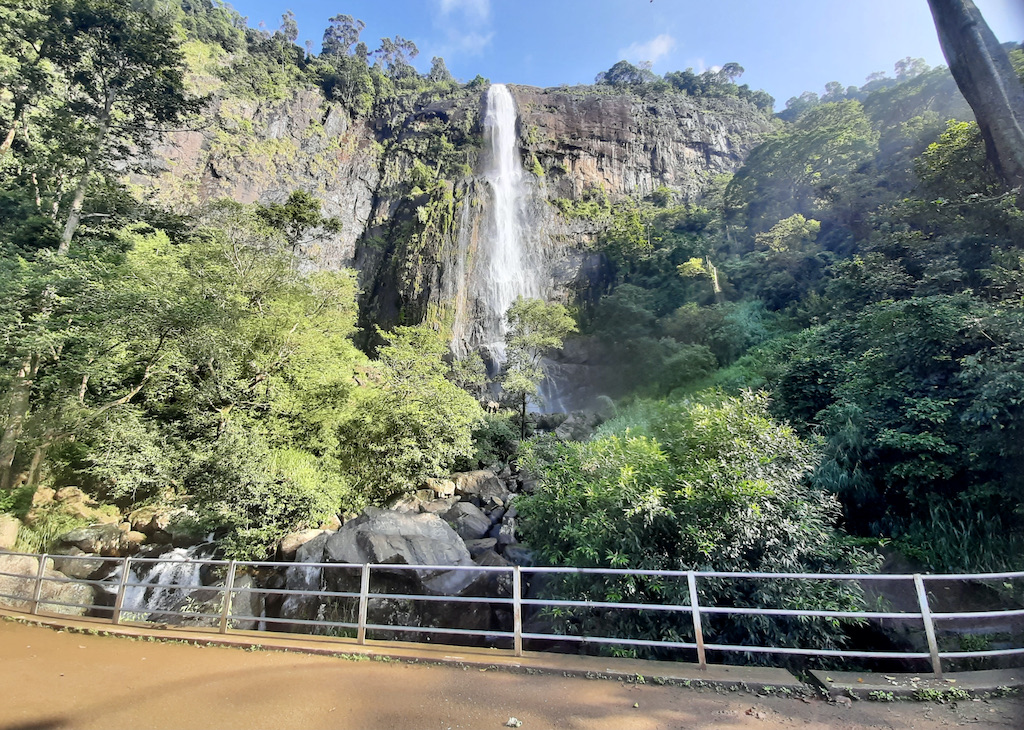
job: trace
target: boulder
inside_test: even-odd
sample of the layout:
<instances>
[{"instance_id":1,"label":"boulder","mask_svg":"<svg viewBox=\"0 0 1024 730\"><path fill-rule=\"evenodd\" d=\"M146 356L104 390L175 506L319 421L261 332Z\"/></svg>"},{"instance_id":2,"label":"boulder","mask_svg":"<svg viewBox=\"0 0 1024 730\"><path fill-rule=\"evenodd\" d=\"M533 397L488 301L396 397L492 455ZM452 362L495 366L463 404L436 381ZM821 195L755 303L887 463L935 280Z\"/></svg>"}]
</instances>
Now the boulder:
<instances>
[{"instance_id":1,"label":"boulder","mask_svg":"<svg viewBox=\"0 0 1024 730\"><path fill-rule=\"evenodd\" d=\"M459 500L455 495L450 497L435 499L423 505L421 511L440 515L451 509Z\"/></svg>"},{"instance_id":2,"label":"boulder","mask_svg":"<svg viewBox=\"0 0 1024 730\"><path fill-rule=\"evenodd\" d=\"M427 513L400 513L369 507L357 518L347 523L327 540L324 553L325 559L330 562L355 563L386 563L417 565L466 565L472 562L466 546L452 528L436 515Z\"/></svg>"},{"instance_id":3,"label":"boulder","mask_svg":"<svg viewBox=\"0 0 1024 730\"><path fill-rule=\"evenodd\" d=\"M73 530L60 537L59 541L63 544L76 547L86 553L97 554L108 556L120 555L120 551L123 532L116 524L93 525Z\"/></svg>"},{"instance_id":4,"label":"boulder","mask_svg":"<svg viewBox=\"0 0 1024 730\"><path fill-rule=\"evenodd\" d=\"M335 533L323 531L298 547L294 555L295 562L310 563L315 563L324 562L324 552L327 541Z\"/></svg>"},{"instance_id":5,"label":"boulder","mask_svg":"<svg viewBox=\"0 0 1024 730\"><path fill-rule=\"evenodd\" d=\"M244 590L232 594L231 613L231 627L238 630L258 630L260 618L263 614L265 609L264 594L253 590ZM240 570L235 576L234 589L254 589L259 587L253 576Z\"/></svg>"},{"instance_id":6,"label":"boulder","mask_svg":"<svg viewBox=\"0 0 1024 730\"><path fill-rule=\"evenodd\" d=\"M483 537L491 527L491 519L472 503L466 502L458 502L447 512L441 516L448 522L463 540L475 540Z\"/></svg>"},{"instance_id":7,"label":"boulder","mask_svg":"<svg viewBox=\"0 0 1024 730\"><path fill-rule=\"evenodd\" d=\"M493 497L497 497L503 502L507 499L510 493L504 484L492 470L485 469L473 471L458 473L452 475L455 485L456 494L478 506L485 504Z\"/></svg>"},{"instance_id":8,"label":"boulder","mask_svg":"<svg viewBox=\"0 0 1024 730\"><path fill-rule=\"evenodd\" d=\"M44 580L40 594L40 612L82 616L89 610L89 606L96 602L96 592L92 586L78 583L52 582L56 580L66 580L68 576L54 569L53 560L47 559L44 569ZM0 594L18 596L18 598L8 598L0 597L0 604L18 611L27 611L31 609L39 567L38 558L30 556L0 555L0 572L15 575L0 575ZM56 605L47 601L65 604L79 604L77 605Z\"/></svg>"},{"instance_id":9,"label":"boulder","mask_svg":"<svg viewBox=\"0 0 1024 730\"><path fill-rule=\"evenodd\" d=\"M454 481L446 479L427 478L425 481L425 487L433 492L437 498L444 498L451 497L455 495L456 486Z\"/></svg>"},{"instance_id":10,"label":"boulder","mask_svg":"<svg viewBox=\"0 0 1024 730\"><path fill-rule=\"evenodd\" d=\"M497 545L497 538L482 538L480 539L465 540L466 546L474 560L484 553L495 549Z\"/></svg>"},{"instance_id":11,"label":"boulder","mask_svg":"<svg viewBox=\"0 0 1024 730\"><path fill-rule=\"evenodd\" d=\"M147 542L148 536L144 533L137 531L131 530L124 533L122 538L121 547L122 552L132 555L138 553L142 545Z\"/></svg>"},{"instance_id":12,"label":"boulder","mask_svg":"<svg viewBox=\"0 0 1024 730\"><path fill-rule=\"evenodd\" d=\"M294 559L298 549L326 531L315 529L307 529L286 534L278 544L277 552L279 560L290 561Z\"/></svg>"},{"instance_id":13,"label":"boulder","mask_svg":"<svg viewBox=\"0 0 1024 730\"><path fill-rule=\"evenodd\" d=\"M403 493L393 498L387 502L387 508L394 511L416 513L421 511L426 502L421 498L419 494L415 493ZM430 500L433 500L433 492L430 492Z\"/></svg>"},{"instance_id":14,"label":"boulder","mask_svg":"<svg viewBox=\"0 0 1024 730\"><path fill-rule=\"evenodd\" d=\"M535 557L533 551L528 545L517 543L505 546L503 550L503 555L505 559L516 565L525 566L530 566L534 565Z\"/></svg>"},{"instance_id":15,"label":"boulder","mask_svg":"<svg viewBox=\"0 0 1024 730\"><path fill-rule=\"evenodd\" d=\"M112 567L111 561L92 556L75 547L71 547L64 553L65 557L54 556L53 560L54 568L70 578L83 579L91 579L98 574L106 572Z\"/></svg>"},{"instance_id":16,"label":"boulder","mask_svg":"<svg viewBox=\"0 0 1024 730\"><path fill-rule=\"evenodd\" d=\"M554 434L560 441L586 441L604 420L597 414L592 412L575 411L565 421L554 430Z\"/></svg>"},{"instance_id":17,"label":"boulder","mask_svg":"<svg viewBox=\"0 0 1024 730\"><path fill-rule=\"evenodd\" d=\"M146 506L135 510L129 514L128 519L133 530L141 532L151 536L158 531L166 531L179 510L160 506Z\"/></svg>"},{"instance_id":18,"label":"boulder","mask_svg":"<svg viewBox=\"0 0 1024 730\"><path fill-rule=\"evenodd\" d=\"M503 548L508 545L518 542L516 536L517 522L515 518L506 517L501 524L497 534L494 536L497 540L498 548Z\"/></svg>"},{"instance_id":19,"label":"boulder","mask_svg":"<svg viewBox=\"0 0 1024 730\"><path fill-rule=\"evenodd\" d=\"M6 514L0 514L0 550L9 550L13 549L17 541L18 533L22 523L17 518L12 515Z\"/></svg>"}]
</instances>

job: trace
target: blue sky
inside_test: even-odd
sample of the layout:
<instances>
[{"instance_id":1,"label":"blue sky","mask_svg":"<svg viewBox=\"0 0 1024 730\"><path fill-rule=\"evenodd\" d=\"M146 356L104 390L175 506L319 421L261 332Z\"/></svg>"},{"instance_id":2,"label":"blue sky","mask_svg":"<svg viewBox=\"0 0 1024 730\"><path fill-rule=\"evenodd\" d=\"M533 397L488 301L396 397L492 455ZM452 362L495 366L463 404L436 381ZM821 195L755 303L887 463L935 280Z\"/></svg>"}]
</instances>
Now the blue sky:
<instances>
[{"instance_id":1,"label":"blue sky","mask_svg":"<svg viewBox=\"0 0 1024 730\"><path fill-rule=\"evenodd\" d=\"M309 38L317 50L329 17L343 12L366 22L362 38L372 50L380 37L399 35L415 42L421 51L414 64L425 71L433 55L443 56L455 77L466 80L480 74L493 81L548 86L592 82L595 75L620 59L653 61L653 70L660 73L692 67L699 70L735 60L747 70L741 81L770 92L779 110L790 97L809 90L821 93L826 82L861 85L869 73L881 70L893 76L893 62L907 56L924 58L930 65L944 64L926 0L279 0L235 0L231 4L255 26L277 29L283 11L291 9L298 19L300 44ZM974 0L1000 41L1024 41L1024 0Z\"/></svg>"}]
</instances>

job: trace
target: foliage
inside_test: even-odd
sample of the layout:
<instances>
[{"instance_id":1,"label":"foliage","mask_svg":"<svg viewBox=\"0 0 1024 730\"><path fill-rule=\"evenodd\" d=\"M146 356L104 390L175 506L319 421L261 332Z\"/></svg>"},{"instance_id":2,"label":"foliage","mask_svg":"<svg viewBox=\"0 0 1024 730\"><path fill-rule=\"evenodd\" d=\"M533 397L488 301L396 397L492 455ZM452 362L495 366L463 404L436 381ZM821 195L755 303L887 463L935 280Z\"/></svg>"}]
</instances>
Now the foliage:
<instances>
[{"instance_id":1,"label":"foliage","mask_svg":"<svg viewBox=\"0 0 1024 730\"><path fill-rule=\"evenodd\" d=\"M872 566L866 556L843 544L835 525L840 509L834 497L805 483L818 457L812 446L769 417L767 396L746 392L732 398L709 392L694 400L635 404L588 443L531 442L525 445L524 464L540 478L537 492L518 501L528 540L547 564L661 570L703 569L753 571L840 572ZM705 605L854 608L862 604L859 589L841 584L740 581L705 581L700 600ZM747 643L752 635L783 645L838 647L845 641L841 625L817 620L751 620L742 616L710 621L704 637L723 643ZM685 583L637 577L576 581L572 587L595 601L688 602ZM689 622L643 614L632 619L581 610L571 628L578 633L687 640Z\"/></svg>"},{"instance_id":2,"label":"foliage","mask_svg":"<svg viewBox=\"0 0 1024 730\"><path fill-rule=\"evenodd\" d=\"M397 328L389 333L380 333L386 344L379 349L377 365L378 386L359 395L352 414L338 425L336 452L339 462L363 500L380 503L401 492L418 488L426 477L443 477L458 461L473 456L472 430L483 418L482 410L474 398L447 379L449 368L443 361L447 346L431 328L420 326Z\"/></svg>"},{"instance_id":3,"label":"foliage","mask_svg":"<svg viewBox=\"0 0 1024 730\"><path fill-rule=\"evenodd\" d=\"M576 324L564 306L558 303L546 303L542 300L526 298L519 296L506 313L508 325L505 341L507 361L501 380L502 389L519 407L521 435L525 438L526 426L526 409L528 400L536 398L539 392L539 386L545 377L541 364L542 356L553 349L560 348L566 336L577 330Z\"/></svg>"}]
</instances>

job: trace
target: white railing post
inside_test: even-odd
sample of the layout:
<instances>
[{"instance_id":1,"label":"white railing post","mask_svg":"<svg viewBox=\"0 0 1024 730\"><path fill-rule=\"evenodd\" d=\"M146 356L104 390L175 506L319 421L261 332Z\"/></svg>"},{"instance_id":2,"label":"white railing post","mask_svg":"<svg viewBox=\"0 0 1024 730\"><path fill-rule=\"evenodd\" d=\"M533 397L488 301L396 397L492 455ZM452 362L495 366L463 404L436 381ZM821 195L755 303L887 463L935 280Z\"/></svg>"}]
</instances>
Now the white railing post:
<instances>
[{"instance_id":1,"label":"white railing post","mask_svg":"<svg viewBox=\"0 0 1024 730\"><path fill-rule=\"evenodd\" d=\"M131 558L127 556L123 559L122 568L122 573L118 587L112 619L112 623L116 625L120 623L123 604L126 591L126 584L128 580L130 569Z\"/></svg>"},{"instance_id":2,"label":"white railing post","mask_svg":"<svg viewBox=\"0 0 1024 730\"><path fill-rule=\"evenodd\" d=\"M922 576L916 572L913 576L918 598L931 659L932 670L935 677L942 677L941 663L935 632L934 625Z\"/></svg>"},{"instance_id":3,"label":"white railing post","mask_svg":"<svg viewBox=\"0 0 1024 730\"><path fill-rule=\"evenodd\" d=\"M236 561L231 559L228 569L223 596L223 603L219 629L219 633L226 634L229 628L229 620L232 602L232 593L234 586L236 571Z\"/></svg>"},{"instance_id":4,"label":"white railing post","mask_svg":"<svg viewBox=\"0 0 1024 730\"><path fill-rule=\"evenodd\" d=\"M523 656L522 617L522 589L521 570L519 565L513 566L513 582L512 589L513 607L514 655L518 657Z\"/></svg>"},{"instance_id":5,"label":"white railing post","mask_svg":"<svg viewBox=\"0 0 1024 730\"><path fill-rule=\"evenodd\" d=\"M39 563L35 583L31 608L30 613L35 616L38 612L40 599L41 599L42 587L46 564L47 554L43 554L39 556Z\"/></svg>"},{"instance_id":6,"label":"white railing post","mask_svg":"<svg viewBox=\"0 0 1024 730\"><path fill-rule=\"evenodd\" d=\"M358 614L357 643L361 645L365 644L366 640L366 629L368 606L370 567L369 563L363 563L361 571L360 592Z\"/></svg>"},{"instance_id":7,"label":"white railing post","mask_svg":"<svg viewBox=\"0 0 1024 730\"><path fill-rule=\"evenodd\" d=\"M702 628L702 624L698 599L696 583L696 577L694 571L687 571L687 578L691 612L699 667L702 671L707 669L706 653Z\"/></svg>"}]
</instances>

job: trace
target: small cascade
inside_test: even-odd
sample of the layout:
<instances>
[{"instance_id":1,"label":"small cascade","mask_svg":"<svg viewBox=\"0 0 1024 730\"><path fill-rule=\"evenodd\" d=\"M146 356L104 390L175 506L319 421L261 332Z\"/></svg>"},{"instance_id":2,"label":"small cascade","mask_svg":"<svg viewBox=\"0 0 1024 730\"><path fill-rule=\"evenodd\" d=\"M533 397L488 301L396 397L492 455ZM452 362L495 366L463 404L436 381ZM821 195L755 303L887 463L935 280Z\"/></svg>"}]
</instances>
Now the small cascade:
<instances>
[{"instance_id":1,"label":"small cascade","mask_svg":"<svg viewBox=\"0 0 1024 730\"><path fill-rule=\"evenodd\" d=\"M162 562L152 563L135 562L129 572L128 583L137 584L126 587L122 607L123 612L140 616L153 615L153 620L161 620L165 614L158 612L178 610L192 591L202 585L200 572L203 564L193 561L208 558L211 553L211 546L207 544L188 548L177 548L160 556ZM119 571L112 578L120 579Z\"/></svg>"},{"instance_id":2,"label":"small cascade","mask_svg":"<svg viewBox=\"0 0 1024 730\"><path fill-rule=\"evenodd\" d=\"M485 158L488 162L482 176L490 197L485 226L479 239L479 247L469 282L469 305L466 312L474 321L468 344L470 350L481 350L494 372L498 370L505 359L506 312L519 296L541 298L545 295L542 253L539 238L531 229L529 207L533 197L531 181L524 172L518 145L517 114L513 98L505 84L493 84L487 92L484 117Z\"/></svg>"}]
</instances>

